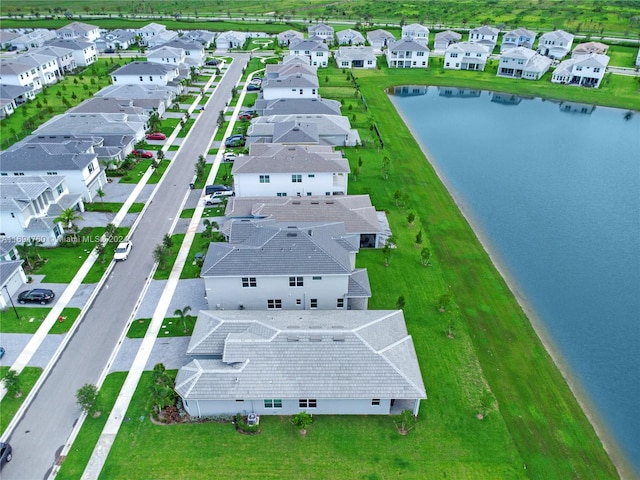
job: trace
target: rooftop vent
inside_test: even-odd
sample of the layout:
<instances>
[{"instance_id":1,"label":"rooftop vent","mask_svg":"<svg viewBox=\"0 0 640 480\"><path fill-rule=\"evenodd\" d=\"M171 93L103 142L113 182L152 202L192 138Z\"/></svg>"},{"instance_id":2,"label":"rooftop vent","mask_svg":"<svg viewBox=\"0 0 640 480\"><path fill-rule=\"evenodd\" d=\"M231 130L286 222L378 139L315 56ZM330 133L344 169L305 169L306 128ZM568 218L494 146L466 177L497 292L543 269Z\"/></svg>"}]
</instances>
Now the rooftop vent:
<instances>
[{"instance_id":1,"label":"rooftop vent","mask_svg":"<svg viewBox=\"0 0 640 480\"><path fill-rule=\"evenodd\" d=\"M287 233L287 237L297 237L297 233L289 232L291 233Z\"/></svg>"},{"instance_id":2,"label":"rooftop vent","mask_svg":"<svg viewBox=\"0 0 640 480\"><path fill-rule=\"evenodd\" d=\"M309 339L310 342L320 342L322 341L322 337L320 336L310 336Z\"/></svg>"},{"instance_id":3,"label":"rooftop vent","mask_svg":"<svg viewBox=\"0 0 640 480\"><path fill-rule=\"evenodd\" d=\"M296 200L292 201L292 204L295 205L299 205L302 203L299 201L294 201Z\"/></svg>"},{"instance_id":4,"label":"rooftop vent","mask_svg":"<svg viewBox=\"0 0 640 480\"><path fill-rule=\"evenodd\" d=\"M345 342L346 337L343 335L337 335L333 337L333 341L336 342Z\"/></svg>"},{"instance_id":5,"label":"rooftop vent","mask_svg":"<svg viewBox=\"0 0 640 480\"><path fill-rule=\"evenodd\" d=\"M298 342L299 340L300 339L296 336L288 336L287 338L287 342Z\"/></svg>"},{"instance_id":6,"label":"rooftop vent","mask_svg":"<svg viewBox=\"0 0 640 480\"><path fill-rule=\"evenodd\" d=\"M310 203L313 205L319 205L320 202L318 201L311 201Z\"/></svg>"}]
</instances>

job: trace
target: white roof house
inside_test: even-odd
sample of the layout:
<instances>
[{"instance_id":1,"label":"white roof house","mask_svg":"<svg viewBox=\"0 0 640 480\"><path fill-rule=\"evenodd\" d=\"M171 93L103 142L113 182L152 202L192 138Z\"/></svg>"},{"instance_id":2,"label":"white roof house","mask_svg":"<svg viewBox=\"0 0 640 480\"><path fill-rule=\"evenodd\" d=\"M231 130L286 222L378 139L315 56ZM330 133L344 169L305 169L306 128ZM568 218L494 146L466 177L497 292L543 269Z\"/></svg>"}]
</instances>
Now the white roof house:
<instances>
[{"instance_id":1,"label":"white roof house","mask_svg":"<svg viewBox=\"0 0 640 480\"><path fill-rule=\"evenodd\" d=\"M54 30L42 29L34 29L34 30L9 40L9 44L16 47L20 50L26 50L31 48L35 48L43 46L48 41L56 38L56 33Z\"/></svg>"},{"instance_id":2,"label":"white roof house","mask_svg":"<svg viewBox=\"0 0 640 480\"><path fill-rule=\"evenodd\" d=\"M551 59L538 53L531 49L524 47L516 47L501 54L497 72L497 76L538 80L548 71L552 62Z\"/></svg>"},{"instance_id":3,"label":"white roof house","mask_svg":"<svg viewBox=\"0 0 640 480\"><path fill-rule=\"evenodd\" d=\"M523 46L532 50L537 33L524 28L517 28L519 29L512 30L504 34L501 46L501 53L512 48Z\"/></svg>"},{"instance_id":4,"label":"white roof house","mask_svg":"<svg viewBox=\"0 0 640 480\"><path fill-rule=\"evenodd\" d=\"M349 117L338 115L315 115L292 114L288 115L280 115L262 116L252 120L251 124L247 131L247 144L258 143L272 143L316 145L343 146L354 146L360 143L359 130L351 128Z\"/></svg>"},{"instance_id":5,"label":"white roof house","mask_svg":"<svg viewBox=\"0 0 640 480\"><path fill-rule=\"evenodd\" d=\"M185 53L184 49L180 48L164 46L161 46L146 53L146 58L148 62L172 65L172 66L177 67L184 64L185 60Z\"/></svg>"},{"instance_id":6,"label":"white roof house","mask_svg":"<svg viewBox=\"0 0 640 480\"><path fill-rule=\"evenodd\" d=\"M486 65L489 53L486 47L478 43L462 42L457 43L453 43L447 47L445 52L444 67L446 69L483 71Z\"/></svg>"},{"instance_id":7,"label":"white roof house","mask_svg":"<svg viewBox=\"0 0 640 480\"><path fill-rule=\"evenodd\" d=\"M329 55L328 45L321 40L314 37L314 38L296 42L292 42L289 47L289 55L299 56L309 57L309 64L314 67L325 67L328 65Z\"/></svg>"},{"instance_id":8,"label":"white roof house","mask_svg":"<svg viewBox=\"0 0 640 480\"><path fill-rule=\"evenodd\" d=\"M376 57L374 53L373 47L359 46L353 46L349 47L340 47L334 53L337 65L340 68L376 68Z\"/></svg>"},{"instance_id":9,"label":"white roof house","mask_svg":"<svg viewBox=\"0 0 640 480\"><path fill-rule=\"evenodd\" d=\"M97 60L97 50L93 42L78 40L68 40L59 39L46 42L46 46L59 47L71 50L73 53L74 59L77 66L89 66Z\"/></svg>"},{"instance_id":10,"label":"white roof house","mask_svg":"<svg viewBox=\"0 0 640 480\"><path fill-rule=\"evenodd\" d=\"M413 23L415 24L405 25L402 28L402 38L410 38L423 44L428 45L429 37L430 30L425 26L419 24Z\"/></svg>"},{"instance_id":11,"label":"white roof house","mask_svg":"<svg viewBox=\"0 0 640 480\"><path fill-rule=\"evenodd\" d=\"M566 60L560 63L553 73L551 82L555 83L598 88L606 72L606 68L610 59L607 55L595 54L588 54Z\"/></svg>"},{"instance_id":12,"label":"white roof house","mask_svg":"<svg viewBox=\"0 0 640 480\"><path fill-rule=\"evenodd\" d=\"M12 85L24 87L30 91L35 92L42 90L42 81L37 69L33 64L21 62L19 59L10 60L0 59L0 84L7 85Z\"/></svg>"},{"instance_id":13,"label":"white roof house","mask_svg":"<svg viewBox=\"0 0 640 480\"><path fill-rule=\"evenodd\" d=\"M572 47L574 36L571 34L562 30L555 30L555 31L542 34L539 41L537 51L541 54L549 57L553 59L560 59L564 57L568 54Z\"/></svg>"},{"instance_id":14,"label":"white roof house","mask_svg":"<svg viewBox=\"0 0 640 480\"><path fill-rule=\"evenodd\" d=\"M379 29L367 32L367 40L369 44L373 47L375 52L379 53L390 44L396 41L395 37L389 32L385 30Z\"/></svg>"},{"instance_id":15,"label":"white roof house","mask_svg":"<svg viewBox=\"0 0 640 480\"><path fill-rule=\"evenodd\" d=\"M462 35L456 32L449 30L446 31L436 33L434 43L434 50L444 51L452 44L461 41Z\"/></svg>"},{"instance_id":16,"label":"white roof house","mask_svg":"<svg viewBox=\"0 0 640 480\"><path fill-rule=\"evenodd\" d=\"M100 37L100 31L98 26L88 24L80 22L73 22L63 27L59 28L56 32L57 37L61 39L82 40L93 42Z\"/></svg>"},{"instance_id":17,"label":"white roof house","mask_svg":"<svg viewBox=\"0 0 640 480\"><path fill-rule=\"evenodd\" d=\"M247 40L248 36L245 32L235 31L226 31L221 33L217 36L215 40L216 48L220 50L226 50L236 48L242 48Z\"/></svg>"},{"instance_id":18,"label":"white roof house","mask_svg":"<svg viewBox=\"0 0 640 480\"><path fill-rule=\"evenodd\" d=\"M318 23L318 24L308 27L309 38L316 37L320 38L323 42L329 44L329 45L333 43L334 31L333 27L330 26L323 23Z\"/></svg>"},{"instance_id":19,"label":"white roof house","mask_svg":"<svg viewBox=\"0 0 640 480\"><path fill-rule=\"evenodd\" d=\"M286 31L278 33L277 37L279 46L288 46L292 43L303 40L304 38L304 33L293 30L286 30Z\"/></svg>"},{"instance_id":20,"label":"white roof house","mask_svg":"<svg viewBox=\"0 0 640 480\"><path fill-rule=\"evenodd\" d=\"M179 75L179 69L177 65L171 65L166 63L144 62L129 62L111 73L113 85L154 85L165 86L175 81Z\"/></svg>"},{"instance_id":21,"label":"white roof house","mask_svg":"<svg viewBox=\"0 0 640 480\"><path fill-rule=\"evenodd\" d=\"M31 51L28 51L16 57L20 62L35 68L43 85L50 85L56 83L58 80L58 68L57 57L48 53L35 53Z\"/></svg>"},{"instance_id":22,"label":"white roof house","mask_svg":"<svg viewBox=\"0 0 640 480\"><path fill-rule=\"evenodd\" d=\"M498 39L499 29L491 27L484 25L483 26L471 29L469 33L469 42L474 43L479 43L486 47L490 53L493 52Z\"/></svg>"},{"instance_id":23,"label":"white roof house","mask_svg":"<svg viewBox=\"0 0 640 480\"><path fill-rule=\"evenodd\" d=\"M387 65L391 68L428 68L428 63L430 50L427 46L414 40L407 38L403 38L390 44L386 52Z\"/></svg>"},{"instance_id":24,"label":"white roof house","mask_svg":"<svg viewBox=\"0 0 640 480\"><path fill-rule=\"evenodd\" d=\"M355 30L351 29L346 29L336 33L336 36L338 45L365 45L365 39L363 35L359 32Z\"/></svg>"},{"instance_id":25,"label":"white roof house","mask_svg":"<svg viewBox=\"0 0 640 480\"><path fill-rule=\"evenodd\" d=\"M240 311L200 311L187 352L194 360L179 370L175 390L182 398L186 410L194 416L246 413L265 415L291 415L304 411L311 414L374 414L387 415L407 409L418 415L420 400L427 397L412 339L407 331L402 310L385 311Z\"/></svg>"}]
</instances>

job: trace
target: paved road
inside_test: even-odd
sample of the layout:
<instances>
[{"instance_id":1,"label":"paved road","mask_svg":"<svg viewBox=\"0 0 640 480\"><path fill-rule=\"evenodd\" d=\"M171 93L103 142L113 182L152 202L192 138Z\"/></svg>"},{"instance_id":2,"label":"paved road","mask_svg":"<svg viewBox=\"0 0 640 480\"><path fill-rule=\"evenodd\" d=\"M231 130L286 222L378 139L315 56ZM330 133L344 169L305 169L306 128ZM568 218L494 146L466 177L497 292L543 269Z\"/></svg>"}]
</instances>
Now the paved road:
<instances>
[{"instance_id":1,"label":"paved road","mask_svg":"<svg viewBox=\"0 0 640 480\"><path fill-rule=\"evenodd\" d=\"M20 479L33 480L47 478L80 415L74 394L84 384L96 384L121 336L153 267L152 251L171 227L193 176L195 163L200 154L205 154L216 125L219 111L223 109L249 58L246 54L233 55L234 60L193 128L187 143L179 151L167 176L160 185L132 238L134 247L127 261L116 265L107 281L49 375L9 438L14 450L13 460L2 469L2 480Z\"/></svg>"}]
</instances>

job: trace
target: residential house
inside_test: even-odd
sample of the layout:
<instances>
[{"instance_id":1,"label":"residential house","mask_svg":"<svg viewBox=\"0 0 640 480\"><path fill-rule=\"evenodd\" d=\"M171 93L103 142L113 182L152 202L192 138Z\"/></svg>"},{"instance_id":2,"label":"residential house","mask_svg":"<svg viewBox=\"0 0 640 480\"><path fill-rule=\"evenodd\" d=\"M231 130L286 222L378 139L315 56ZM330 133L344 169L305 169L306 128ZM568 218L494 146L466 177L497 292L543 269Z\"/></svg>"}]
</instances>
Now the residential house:
<instances>
[{"instance_id":1,"label":"residential house","mask_svg":"<svg viewBox=\"0 0 640 480\"><path fill-rule=\"evenodd\" d=\"M552 62L550 58L544 56L537 53L533 50L525 47L516 47L501 54L497 72L497 76L538 80L548 71Z\"/></svg>"},{"instance_id":2,"label":"residential house","mask_svg":"<svg viewBox=\"0 0 640 480\"><path fill-rule=\"evenodd\" d=\"M330 26L323 23L318 23L318 24L308 27L309 38L316 37L320 38L323 42L329 45L333 44L334 36L334 29Z\"/></svg>"},{"instance_id":3,"label":"residential house","mask_svg":"<svg viewBox=\"0 0 640 480\"><path fill-rule=\"evenodd\" d=\"M164 63L146 62L135 61L126 64L111 73L113 85L148 85L167 86L175 82L179 75L179 71L178 66L171 65Z\"/></svg>"},{"instance_id":4,"label":"residential house","mask_svg":"<svg viewBox=\"0 0 640 480\"><path fill-rule=\"evenodd\" d=\"M116 29L105 33L94 42L98 51L103 51L106 49L125 50L138 43L136 32L128 30Z\"/></svg>"},{"instance_id":5,"label":"residential house","mask_svg":"<svg viewBox=\"0 0 640 480\"><path fill-rule=\"evenodd\" d=\"M161 24L155 23L152 22L137 30L136 32L138 39L138 44L143 47L147 47L152 45L156 46L156 42L153 37L159 37L163 34L167 32L166 26Z\"/></svg>"},{"instance_id":6,"label":"residential house","mask_svg":"<svg viewBox=\"0 0 640 480\"><path fill-rule=\"evenodd\" d=\"M386 53L387 64L389 68L427 68L429 57L429 47L411 39L402 38L388 46Z\"/></svg>"},{"instance_id":7,"label":"residential house","mask_svg":"<svg viewBox=\"0 0 640 480\"><path fill-rule=\"evenodd\" d=\"M290 44L289 55L292 55L309 57L310 65L314 67L325 67L328 65L329 55L329 50L326 43L320 40L309 39Z\"/></svg>"},{"instance_id":8,"label":"residential house","mask_svg":"<svg viewBox=\"0 0 640 480\"><path fill-rule=\"evenodd\" d=\"M177 68L185 62L185 51L181 48L161 46L156 49L149 51L146 55L147 62L165 64L173 66Z\"/></svg>"},{"instance_id":9,"label":"residential house","mask_svg":"<svg viewBox=\"0 0 640 480\"><path fill-rule=\"evenodd\" d=\"M469 42L474 43L478 43L486 47L490 55L494 49L498 39L499 29L491 27L484 25L483 26L471 29L469 33Z\"/></svg>"},{"instance_id":10,"label":"residential house","mask_svg":"<svg viewBox=\"0 0 640 480\"><path fill-rule=\"evenodd\" d=\"M8 49L12 45L11 42L21 36L21 34L10 30L0 29L0 49Z\"/></svg>"},{"instance_id":11,"label":"residential house","mask_svg":"<svg viewBox=\"0 0 640 480\"><path fill-rule=\"evenodd\" d=\"M501 46L501 53L513 48L521 46L532 49L534 44L537 33L524 28L517 28L519 29L512 30L504 34Z\"/></svg>"},{"instance_id":12,"label":"residential house","mask_svg":"<svg viewBox=\"0 0 640 480\"><path fill-rule=\"evenodd\" d=\"M373 47L359 46L353 46L351 47L339 47L337 51L334 54L338 68L376 68L376 57L373 50Z\"/></svg>"},{"instance_id":13,"label":"residential house","mask_svg":"<svg viewBox=\"0 0 640 480\"><path fill-rule=\"evenodd\" d=\"M19 50L28 50L28 49L41 47L45 45L45 43L56 38L56 33L54 30L42 29L35 29L9 41L10 45L14 46Z\"/></svg>"},{"instance_id":14,"label":"residential house","mask_svg":"<svg viewBox=\"0 0 640 480\"><path fill-rule=\"evenodd\" d=\"M216 48L220 50L227 50L235 48L242 48L245 44L248 38L246 32L232 31L221 32L215 39Z\"/></svg>"},{"instance_id":15,"label":"residential house","mask_svg":"<svg viewBox=\"0 0 640 480\"><path fill-rule=\"evenodd\" d=\"M13 85L4 85L0 84L0 118L5 118L14 113L19 103L19 100L25 93L26 88Z\"/></svg>"},{"instance_id":16,"label":"residential house","mask_svg":"<svg viewBox=\"0 0 640 480\"><path fill-rule=\"evenodd\" d=\"M16 248L17 243L17 239L10 237L0 236L0 309L4 310L11 305L11 296L15 295L22 286L28 281L22 266L23 260L21 260Z\"/></svg>"},{"instance_id":17,"label":"residential house","mask_svg":"<svg viewBox=\"0 0 640 480\"><path fill-rule=\"evenodd\" d=\"M59 39L57 40L52 40L47 42L46 45L50 47L58 47L67 49L73 52L74 59L77 66L88 66L95 62L97 58L97 51L94 43L78 40L63 40Z\"/></svg>"},{"instance_id":18,"label":"residential house","mask_svg":"<svg viewBox=\"0 0 640 480\"><path fill-rule=\"evenodd\" d=\"M134 118L147 123L150 115L141 107L135 106L133 100L125 98L103 97L92 97L67 110L67 113L82 113L86 114L99 113L127 113L129 121Z\"/></svg>"},{"instance_id":19,"label":"residential house","mask_svg":"<svg viewBox=\"0 0 640 480\"><path fill-rule=\"evenodd\" d=\"M164 44L164 47L182 49L184 52L184 58L183 63L190 67L194 66L198 67L204 65L206 58L205 48L202 43L195 41L182 38L178 38Z\"/></svg>"},{"instance_id":20,"label":"residential house","mask_svg":"<svg viewBox=\"0 0 640 480\"><path fill-rule=\"evenodd\" d=\"M290 65L279 65L275 68L271 69L267 68L264 80L262 82L262 87L261 98L265 100L269 100L289 98L318 98L319 82L314 68L299 64L294 64Z\"/></svg>"},{"instance_id":21,"label":"residential house","mask_svg":"<svg viewBox=\"0 0 640 480\"><path fill-rule=\"evenodd\" d=\"M250 147L249 155L238 157L234 163L232 173L234 180L234 192L237 197L279 196L346 195L348 184L349 164L340 151L335 151L332 147L325 145L294 145L253 143Z\"/></svg>"},{"instance_id":22,"label":"residential house","mask_svg":"<svg viewBox=\"0 0 640 480\"><path fill-rule=\"evenodd\" d=\"M388 415L397 414L406 409L418 416L420 400L427 398L413 341L407 331L402 310L387 311L234 311L201 311L186 353L194 359L178 371L175 389L189 415L196 417L203 416L244 414L271 415L293 415L304 411L310 414Z\"/></svg>"},{"instance_id":23,"label":"residential house","mask_svg":"<svg viewBox=\"0 0 640 480\"><path fill-rule=\"evenodd\" d=\"M19 142L0 153L0 176L9 178L41 176L45 178L51 176L63 177L69 192L85 202L91 202L96 196L97 190L107 184L105 173L101 168L91 140L70 140L66 142L36 143Z\"/></svg>"},{"instance_id":24,"label":"residential house","mask_svg":"<svg viewBox=\"0 0 640 480\"><path fill-rule=\"evenodd\" d=\"M609 46L605 44L598 42L587 42L576 45L572 53L572 59L582 55L594 54L602 54L606 55L608 51Z\"/></svg>"},{"instance_id":25,"label":"residential house","mask_svg":"<svg viewBox=\"0 0 640 480\"><path fill-rule=\"evenodd\" d=\"M40 78L41 84L44 86L53 84L58 81L58 65L56 56L48 54L34 53L32 50L18 56L17 61L35 68Z\"/></svg>"},{"instance_id":26,"label":"residential house","mask_svg":"<svg viewBox=\"0 0 640 480\"><path fill-rule=\"evenodd\" d=\"M343 146L354 146L360 144L360 138L357 129L352 129L349 120L346 116L334 115L280 115L264 116L253 119L246 133L246 142L248 146L254 143L272 143L318 145Z\"/></svg>"},{"instance_id":27,"label":"residential house","mask_svg":"<svg viewBox=\"0 0 640 480\"><path fill-rule=\"evenodd\" d=\"M460 41L462 37L462 35L456 32L449 30L445 31L439 32L435 35L434 49L440 51L444 51L451 45Z\"/></svg>"},{"instance_id":28,"label":"residential house","mask_svg":"<svg viewBox=\"0 0 640 480\"><path fill-rule=\"evenodd\" d=\"M25 88L25 93L21 96L21 100L18 104L23 103L29 99L35 98L35 95L42 90L42 82L36 67L32 64L28 63L22 63L19 59L11 60L0 59L0 84L8 86L17 86Z\"/></svg>"},{"instance_id":29,"label":"residential house","mask_svg":"<svg viewBox=\"0 0 640 480\"><path fill-rule=\"evenodd\" d=\"M264 116L275 115L302 114L311 115L321 115L323 114L336 115L341 115L341 105L339 101L319 98L280 98L268 100L258 98L252 108L260 115Z\"/></svg>"},{"instance_id":30,"label":"residential house","mask_svg":"<svg viewBox=\"0 0 640 480\"><path fill-rule=\"evenodd\" d=\"M80 194L73 194L67 189L64 176L58 175L44 175L42 176L0 176L0 236L14 237L18 239L23 239L23 243L32 238L42 242L42 246L55 246L64 233L64 225L55 221L64 209L71 208L82 210L83 206Z\"/></svg>"},{"instance_id":31,"label":"residential house","mask_svg":"<svg viewBox=\"0 0 640 480\"><path fill-rule=\"evenodd\" d=\"M182 39L187 39L193 42L196 42L202 45L206 49L211 48L214 43L216 33L206 30L186 30L182 32L183 34Z\"/></svg>"},{"instance_id":32,"label":"residential house","mask_svg":"<svg viewBox=\"0 0 640 480\"><path fill-rule=\"evenodd\" d=\"M444 67L446 69L484 71L489 55L487 48L479 43L461 42L453 43L447 47L445 52Z\"/></svg>"},{"instance_id":33,"label":"residential house","mask_svg":"<svg viewBox=\"0 0 640 480\"><path fill-rule=\"evenodd\" d=\"M278 34L277 37L279 46L288 46L293 43L304 40L304 34L300 32L293 30L287 30Z\"/></svg>"},{"instance_id":34,"label":"residential house","mask_svg":"<svg viewBox=\"0 0 640 480\"><path fill-rule=\"evenodd\" d=\"M67 48L50 46L42 47L30 50L30 53L39 54L54 57L56 61L57 68L55 73L58 79L59 80L63 79L65 75L74 72L77 68L77 66L73 50Z\"/></svg>"},{"instance_id":35,"label":"residential house","mask_svg":"<svg viewBox=\"0 0 640 480\"><path fill-rule=\"evenodd\" d=\"M347 45L351 46L360 45L365 45L365 39L363 35L359 32L355 30L351 29L346 29L336 33L336 36L338 45Z\"/></svg>"},{"instance_id":36,"label":"residential house","mask_svg":"<svg viewBox=\"0 0 640 480\"><path fill-rule=\"evenodd\" d=\"M178 38L179 36L178 32L170 30L167 30L160 32L156 35L146 38L146 45L141 46L152 49L157 48Z\"/></svg>"},{"instance_id":37,"label":"residential house","mask_svg":"<svg viewBox=\"0 0 640 480\"><path fill-rule=\"evenodd\" d=\"M542 34L539 40L537 52L553 59L561 59L567 55L571 49L574 37L575 36L562 30L555 30L555 31Z\"/></svg>"},{"instance_id":38,"label":"residential house","mask_svg":"<svg viewBox=\"0 0 640 480\"><path fill-rule=\"evenodd\" d=\"M144 137L148 126L144 117L123 113L65 113L54 117L39 127L34 133L38 135L65 135L88 136L113 135L125 135L134 137L136 142L141 141Z\"/></svg>"},{"instance_id":39,"label":"residential house","mask_svg":"<svg viewBox=\"0 0 640 480\"><path fill-rule=\"evenodd\" d=\"M327 223L341 222L345 225L345 233L359 235L359 248L376 248L382 245L382 235L384 228L368 195L340 195L336 196L306 196L268 197L262 196L256 197L234 196L228 200L225 212L225 217L231 219L272 219L279 223L293 224L302 226L311 221Z\"/></svg>"},{"instance_id":40,"label":"residential house","mask_svg":"<svg viewBox=\"0 0 640 480\"><path fill-rule=\"evenodd\" d=\"M94 96L99 97L110 97L131 99L134 106L138 106L144 108L146 112L151 113L155 112L162 118L166 109L173 105L177 94L177 90L170 86L143 85L139 84L137 85L111 85L104 88L97 92Z\"/></svg>"},{"instance_id":41,"label":"residential house","mask_svg":"<svg viewBox=\"0 0 640 480\"><path fill-rule=\"evenodd\" d=\"M396 41L395 37L389 32L385 30L379 29L367 32L367 41L369 45L373 47L376 54L380 54L390 44Z\"/></svg>"},{"instance_id":42,"label":"residential house","mask_svg":"<svg viewBox=\"0 0 640 480\"><path fill-rule=\"evenodd\" d=\"M228 238L228 243L216 242L210 244L200 275L204 279L207 300L210 308L220 310L337 310L366 310L371 291L366 270L354 267L359 241L358 236L347 234L342 223L325 224L309 223L301 227L289 224L280 224L270 220L240 220L227 222L223 229Z\"/></svg>"},{"instance_id":43,"label":"residential house","mask_svg":"<svg viewBox=\"0 0 640 480\"><path fill-rule=\"evenodd\" d=\"M553 73L551 81L554 83L558 83L598 88L603 78L610 59L607 55L595 54L587 54L566 60L560 63Z\"/></svg>"},{"instance_id":44,"label":"residential house","mask_svg":"<svg viewBox=\"0 0 640 480\"><path fill-rule=\"evenodd\" d=\"M412 39L427 46L428 46L430 30L425 26L419 24L413 23L415 24L405 25L402 28L402 38L407 38Z\"/></svg>"},{"instance_id":45,"label":"residential house","mask_svg":"<svg viewBox=\"0 0 640 480\"><path fill-rule=\"evenodd\" d=\"M100 37L100 32L99 27L81 22L73 22L56 30L56 36L61 39L70 40L80 40L94 42Z\"/></svg>"}]
</instances>

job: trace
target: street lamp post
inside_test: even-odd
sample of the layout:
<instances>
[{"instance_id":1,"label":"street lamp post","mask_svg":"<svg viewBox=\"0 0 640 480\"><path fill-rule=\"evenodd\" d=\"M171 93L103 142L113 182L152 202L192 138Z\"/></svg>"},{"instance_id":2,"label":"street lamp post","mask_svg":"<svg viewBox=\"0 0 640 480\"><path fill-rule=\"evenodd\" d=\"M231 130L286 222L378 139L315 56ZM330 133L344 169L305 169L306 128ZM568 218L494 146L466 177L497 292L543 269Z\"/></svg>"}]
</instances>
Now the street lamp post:
<instances>
[{"instance_id":1,"label":"street lamp post","mask_svg":"<svg viewBox=\"0 0 640 480\"><path fill-rule=\"evenodd\" d=\"M16 308L13 302L10 294L6 285L3 285L3 287L7 293L8 297L15 314L17 319L19 319L20 318Z\"/></svg>"}]
</instances>

